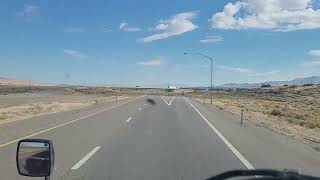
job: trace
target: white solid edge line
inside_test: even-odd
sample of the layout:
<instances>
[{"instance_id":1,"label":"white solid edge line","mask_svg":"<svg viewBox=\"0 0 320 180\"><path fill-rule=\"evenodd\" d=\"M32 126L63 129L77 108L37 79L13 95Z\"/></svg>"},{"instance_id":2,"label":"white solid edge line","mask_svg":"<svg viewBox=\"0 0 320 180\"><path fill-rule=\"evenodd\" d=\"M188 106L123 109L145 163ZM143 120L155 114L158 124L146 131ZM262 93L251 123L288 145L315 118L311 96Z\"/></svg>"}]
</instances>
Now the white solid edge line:
<instances>
[{"instance_id":1,"label":"white solid edge line","mask_svg":"<svg viewBox=\"0 0 320 180\"><path fill-rule=\"evenodd\" d=\"M174 96L169 103L169 105L171 105L173 100L174 100L175 96Z\"/></svg>"},{"instance_id":2,"label":"white solid edge line","mask_svg":"<svg viewBox=\"0 0 320 180\"><path fill-rule=\"evenodd\" d=\"M10 141L2 144L0 144L0 148L4 147L17 142L23 139L29 138L43 133L60 127L76 122L82 119L88 118L89 117L103 112L108 110L113 109L120 106L124 105L141 98L145 97L145 95L140 97L139 97L125 102L108 108L102 110L91 114L87 115L84 116L67 122L59 125L54 126L50 128L46 129L43 130L26 136L16 139Z\"/></svg>"},{"instance_id":3,"label":"white solid edge line","mask_svg":"<svg viewBox=\"0 0 320 180\"><path fill-rule=\"evenodd\" d=\"M185 99L195 110L209 126L215 133L225 144L234 154L243 164L247 169L255 169L251 163L246 159L243 156L226 138L217 130L217 128L210 123L202 113L186 98Z\"/></svg>"},{"instance_id":4,"label":"white solid edge line","mask_svg":"<svg viewBox=\"0 0 320 180\"><path fill-rule=\"evenodd\" d=\"M165 103L169 106L169 104L161 95L161 97Z\"/></svg>"},{"instance_id":5,"label":"white solid edge line","mask_svg":"<svg viewBox=\"0 0 320 180\"><path fill-rule=\"evenodd\" d=\"M132 119L132 117L129 117L126 121L128 124Z\"/></svg>"},{"instance_id":6,"label":"white solid edge line","mask_svg":"<svg viewBox=\"0 0 320 180\"><path fill-rule=\"evenodd\" d=\"M95 153L102 147L98 146L96 147L92 150L78 162L70 169L72 170L76 170L80 168L90 157L94 155L94 153Z\"/></svg>"}]
</instances>

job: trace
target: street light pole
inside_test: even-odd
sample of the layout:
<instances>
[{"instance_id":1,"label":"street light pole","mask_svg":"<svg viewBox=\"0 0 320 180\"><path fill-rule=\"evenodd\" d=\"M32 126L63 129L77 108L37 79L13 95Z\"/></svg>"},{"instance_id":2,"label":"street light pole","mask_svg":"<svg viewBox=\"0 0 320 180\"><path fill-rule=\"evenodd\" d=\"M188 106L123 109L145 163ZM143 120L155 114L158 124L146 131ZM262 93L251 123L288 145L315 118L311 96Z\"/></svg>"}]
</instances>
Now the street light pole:
<instances>
[{"instance_id":1,"label":"street light pole","mask_svg":"<svg viewBox=\"0 0 320 180\"><path fill-rule=\"evenodd\" d=\"M211 73L210 81L211 79L210 84L211 86L210 87L211 103L212 105L213 103L213 86L212 82L213 70L213 58L210 57L201 53L185 53L187 52L184 53L185 55L190 54L194 54L199 55L209 60L210 60L211 65L210 69Z\"/></svg>"},{"instance_id":2,"label":"street light pole","mask_svg":"<svg viewBox=\"0 0 320 180\"><path fill-rule=\"evenodd\" d=\"M213 104L213 92L212 94L213 88L212 82L213 68L213 62L211 58L211 92L210 90L211 96L211 104Z\"/></svg>"}]
</instances>

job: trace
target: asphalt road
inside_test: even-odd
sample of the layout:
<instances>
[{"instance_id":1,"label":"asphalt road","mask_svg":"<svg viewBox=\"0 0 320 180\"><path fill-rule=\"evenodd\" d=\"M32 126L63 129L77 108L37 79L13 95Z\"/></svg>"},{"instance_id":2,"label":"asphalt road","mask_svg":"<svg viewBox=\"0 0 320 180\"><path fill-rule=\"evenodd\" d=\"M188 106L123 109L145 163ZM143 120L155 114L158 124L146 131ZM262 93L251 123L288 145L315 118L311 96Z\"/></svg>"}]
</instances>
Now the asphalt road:
<instances>
[{"instance_id":1,"label":"asphalt road","mask_svg":"<svg viewBox=\"0 0 320 180\"><path fill-rule=\"evenodd\" d=\"M191 99L182 97L143 96L120 101L86 109L43 116L27 120L0 125L0 169L1 179L28 179L17 174L15 163L15 154L17 142L20 138L43 138L53 140L56 156L55 169L51 179L128 179L133 180L156 179L205 179L215 174L234 169L261 168L295 169L301 172L320 176L320 153L305 145L260 127L254 126L246 122L241 126L238 117L212 107L203 105Z\"/></svg>"}]
</instances>

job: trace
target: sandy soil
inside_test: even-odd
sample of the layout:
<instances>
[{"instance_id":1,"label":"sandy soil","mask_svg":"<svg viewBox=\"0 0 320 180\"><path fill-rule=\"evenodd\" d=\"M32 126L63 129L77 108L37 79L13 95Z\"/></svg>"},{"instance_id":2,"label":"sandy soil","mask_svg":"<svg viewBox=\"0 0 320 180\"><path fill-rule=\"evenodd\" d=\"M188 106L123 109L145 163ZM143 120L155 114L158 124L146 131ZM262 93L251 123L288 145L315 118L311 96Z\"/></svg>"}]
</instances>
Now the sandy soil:
<instances>
[{"instance_id":1,"label":"sandy soil","mask_svg":"<svg viewBox=\"0 0 320 180\"><path fill-rule=\"evenodd\" d=\"M38 103L26 104L18 106L14 106L0 109L0 124L15 121L29 118L46 114L54 113L64 111L81 108L88 105L92 104L94 103L74 102L68 102L70 103L62 102L53 102L49 103Z\"/></svg>"}]
</instances>

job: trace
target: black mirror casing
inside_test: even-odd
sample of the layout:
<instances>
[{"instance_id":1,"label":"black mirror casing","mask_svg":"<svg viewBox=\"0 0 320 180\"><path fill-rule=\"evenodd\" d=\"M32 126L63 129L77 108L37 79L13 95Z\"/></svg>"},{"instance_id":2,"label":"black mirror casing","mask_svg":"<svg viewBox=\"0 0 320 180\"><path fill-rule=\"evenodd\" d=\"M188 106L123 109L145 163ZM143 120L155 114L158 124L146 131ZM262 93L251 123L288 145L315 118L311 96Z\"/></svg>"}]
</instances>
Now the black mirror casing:
<instances>
[{"instance_id":1,"label":"black mirror casing","mask_svg":"<svg viewBox=\"0 0 320 180\"><path fill-rule=\"evenodd\" d=\"M25 139L18 142L18 144L16 154L16 162L18 173L23 176L38 177L49 177L53 169L54 163L54 150L52 142L50 140L40 139Z\"/></svg>"}]
</instances>

